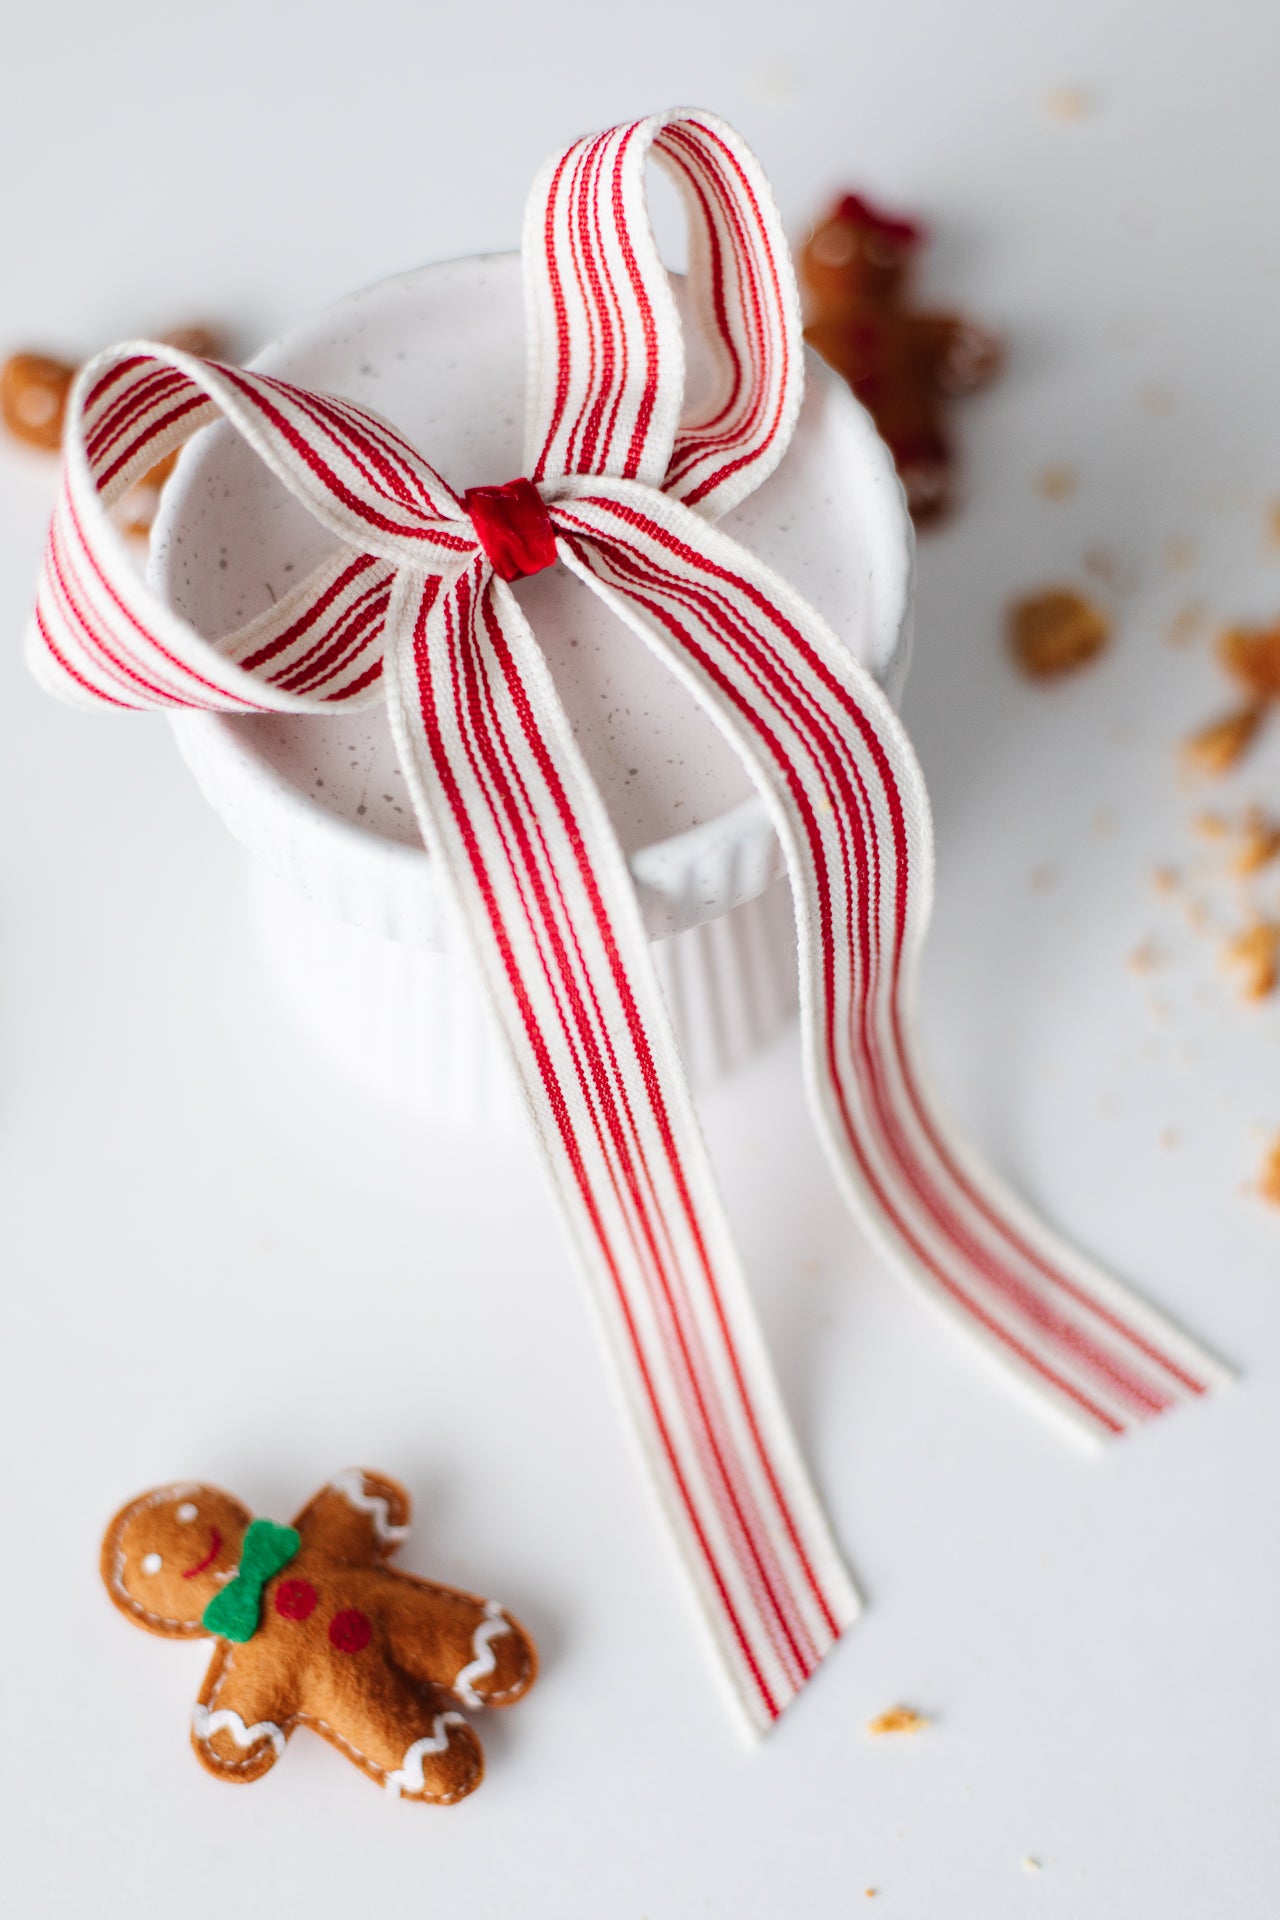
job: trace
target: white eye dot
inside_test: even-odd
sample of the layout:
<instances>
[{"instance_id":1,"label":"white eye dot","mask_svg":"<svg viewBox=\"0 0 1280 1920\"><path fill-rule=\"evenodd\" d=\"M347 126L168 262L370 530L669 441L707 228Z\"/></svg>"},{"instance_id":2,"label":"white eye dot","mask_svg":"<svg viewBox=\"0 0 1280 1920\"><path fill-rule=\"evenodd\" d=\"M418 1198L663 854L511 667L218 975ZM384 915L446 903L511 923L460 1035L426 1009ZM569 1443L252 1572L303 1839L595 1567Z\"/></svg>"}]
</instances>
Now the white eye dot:
<instances>
[{"instance_id":1,"label":"white eye dot","mask_svg":"<svg viewBox=\"0 0 1280 1920\"><path fill-rule=\"evenodd\" d=\"M159 1572L163 1564L162 1557L157 1552L150 1552L143 1557L140 1564L142 1573L148 1576L153 1576Z\"/></svg>"},{"instance_id":2,"label":"white eye dot","mask_svg":"<svg viewBox=\"0 0 1280 1920\"><path fill-rule=\"evenodd\" d=\"M198 1509L192 1502L183 1502L176 1508L176 1517L179 1522L189 1523L197 1517Z\"/></svg>"}]
</instances>

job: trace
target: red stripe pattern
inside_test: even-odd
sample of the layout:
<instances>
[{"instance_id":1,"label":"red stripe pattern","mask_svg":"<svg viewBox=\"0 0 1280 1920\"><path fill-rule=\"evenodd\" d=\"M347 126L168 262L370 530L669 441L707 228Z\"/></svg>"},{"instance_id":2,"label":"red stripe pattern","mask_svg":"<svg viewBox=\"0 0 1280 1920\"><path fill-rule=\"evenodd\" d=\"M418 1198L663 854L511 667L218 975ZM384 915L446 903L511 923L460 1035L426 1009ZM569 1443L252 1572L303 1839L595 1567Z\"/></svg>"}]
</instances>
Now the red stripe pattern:
<instances>
[{"instance_id":1,"label":"red stripe pattern","mask_svg":"<svg viewBox=\"0 0 1280 1920\"><path fill-rule=\"evenodd\" d=\"M911 1040L908 1009L931 902L932 832L923 779L902 726L880 689L785 581L677 504L628 483L578 483L577 497L556 507L566 564L594 584L729 732L768 802L786 848L800 934L804 1043L816 1121L840 1182L890 1258L1048 1407L1090 1436L1111 1437L1204 1391L1223 1371L1163 1318L1050 1234L950 1136L924 1089Z\"/></svg>"},{"instance_id":2,"label":"red stripe pattern","mask_svg":"<svg viewBox=\"0 0 1280 1920\"><path fill-rule=\"evenodd\" d=\"M799 408L803 383L798 292L772 194L758 163L730 128L707 114L674 114L628 125L583 140L547 163L531 191L523 237L530 374L526 445L527 469L536 482L591 473L640 481L715 518L740 502L769 475L786 450ZM680 190L689 220L688 287L710 364L705 393L686 408L684 346L672 292L654 245L645 199L644 166L650 156L663 165Z\"/></svg>"},{"instance_id":3,"label":"red stripe pattern","mask_svg":"<svg viewBox=\"0 0 1280 1920\"><path fill-rule=\"evenodd\" d=\"M516 596L506 583L559 557L668 663L732 738L771 809L789 861L799 934L804 1041L815 1119L844 1190L896 1265L1046 1407L1091 1436L1111 1437L1206 1390L1224 1371L1183 1334L1052 1236L982 1170L937 1119L914 1058L907 1011L931 899L932 834L922 777L902 728L877 686L789 586L709 523L767 477L786 448L802 391L798 306L779 221L759 166L727 127L706 114L676 114L610 130L556 155L534 185L524 239L530 330L529 471L532 478L460 497L391 427L348 402L150 346L120 347L86 369L73 398L64 489L53 521L30 643L34 671L50 689L78 704L314 713L384 698L414 804L490 995L662 1501L738 1703L757 1732L774 1722L857 1612L856 1595L799 1457L758 1333L667 1019L625 861ZM111 507L157 459L216 417L228 420L335 537L334 553L281 603L236 634L207 640L146 592L112 526ZM690 211L690 279L712 371L695 404L685 406L681 331L644 208L643 167L649 154L673 172Z\"/></svg>"}]
</instances>

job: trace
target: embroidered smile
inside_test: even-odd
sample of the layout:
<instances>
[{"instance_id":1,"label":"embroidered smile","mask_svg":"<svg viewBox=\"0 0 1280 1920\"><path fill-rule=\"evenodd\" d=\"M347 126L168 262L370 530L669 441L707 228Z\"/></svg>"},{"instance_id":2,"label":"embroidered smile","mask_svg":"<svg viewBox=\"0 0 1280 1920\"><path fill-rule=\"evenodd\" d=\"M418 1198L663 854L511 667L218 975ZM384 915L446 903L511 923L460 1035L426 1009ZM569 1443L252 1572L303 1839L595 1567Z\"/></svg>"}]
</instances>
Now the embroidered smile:
<instances>
[{"instance_id":1,"label":"embroidered smile","mask_svg":"<svg viewBox=\"0 0 1280 1920\"><path fill-rule=\"evenodd\" d=\"M209 1567L219 1553L222 1543L222 1536L220 1531L215 1525L211 1530L211 1539L209 1549L205 1556L195 1565L184 1571L183 1578L191 1578L197 1576Z\"/></svg>"}]
</instances>

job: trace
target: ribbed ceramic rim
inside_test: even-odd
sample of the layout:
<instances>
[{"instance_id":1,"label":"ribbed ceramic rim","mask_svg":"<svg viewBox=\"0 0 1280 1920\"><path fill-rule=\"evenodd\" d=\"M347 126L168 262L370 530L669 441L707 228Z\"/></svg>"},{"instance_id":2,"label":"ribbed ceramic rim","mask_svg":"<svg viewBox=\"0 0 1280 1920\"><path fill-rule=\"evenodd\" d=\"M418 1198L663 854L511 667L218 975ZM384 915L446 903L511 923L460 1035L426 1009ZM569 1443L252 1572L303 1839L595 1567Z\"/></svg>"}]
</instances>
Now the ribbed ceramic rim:
<instances>
[{"instance_id":1,"label":"ribbed ceramic rim","mask_svg":"<svg viewBox=\"0 0 1280 1920\"><path fill-rule=\"evenodd\" d=\"M452 944L448 914L433 883L427 849L387 839L317 807L291 784L264 753L250 745L234 716L192 712L173 721L179 748L205 796L234 835L285 883L343 919L407 944L444 948ZM784 872L782 849L762 801L751 794L716 818L636 850L628 860L648 930L657 939L717 917L761 893ZM824 384L849 444L850 471L860 476L859 541L868 556L869 666L896 702L905 680L912 637L914 540L905 501L890 455L864 408L812 352L807 353L806 378ZM322 329L329 331L393 289L408 290L442 269L509 262L510 254L492 254L435 264L389 278L342 299L267 346L250 364L287 378L292 357ZM187 496L203 470L204 450L197 440L182 461L162 500L157 530L167 531L182 517ZM166 598L170 584L163 554L178 552L174 543L157 542L150 583Z\"/></svg>"}]
</instances>

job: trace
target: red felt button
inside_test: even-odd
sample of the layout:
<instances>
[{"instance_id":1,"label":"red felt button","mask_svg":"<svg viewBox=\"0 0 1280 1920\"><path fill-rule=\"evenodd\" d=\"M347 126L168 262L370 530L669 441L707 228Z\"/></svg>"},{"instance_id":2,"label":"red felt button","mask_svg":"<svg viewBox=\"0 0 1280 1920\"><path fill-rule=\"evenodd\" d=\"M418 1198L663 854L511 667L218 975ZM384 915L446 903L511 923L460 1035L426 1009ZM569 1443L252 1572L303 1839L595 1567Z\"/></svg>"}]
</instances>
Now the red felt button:
<instances>
[{"instance_id":1,"label":"red felt button","mask_svg":"<svg viewBox=\"0 0 1280 1920\"><path fill-rule=\"evenodd\" d=\"M282 1582L276 1592L274 1603L277 1613L285 1619L300 1621L307 1619L317 1604L318 1596L314 1587L305 1580L293 1578Z\"/></svg>"},{"instance_id":2,"label":"red felt button","mask_svg":"<svg viewBox=\"0 0 1280 1920\"><path fill-rule=\"evenodd\" d=\"M371 1626L367 1617L357 1609L345 1609L335 1616L329 1625L329 1638L335 1649L342 1653L353 1654L359 1652L368 1644L371 1637Z\"/></svg>"}]
</instances>

